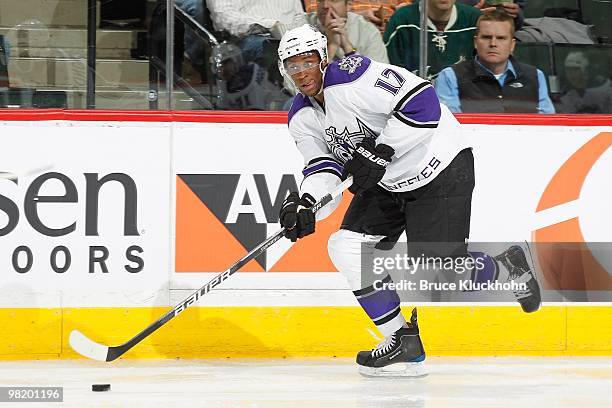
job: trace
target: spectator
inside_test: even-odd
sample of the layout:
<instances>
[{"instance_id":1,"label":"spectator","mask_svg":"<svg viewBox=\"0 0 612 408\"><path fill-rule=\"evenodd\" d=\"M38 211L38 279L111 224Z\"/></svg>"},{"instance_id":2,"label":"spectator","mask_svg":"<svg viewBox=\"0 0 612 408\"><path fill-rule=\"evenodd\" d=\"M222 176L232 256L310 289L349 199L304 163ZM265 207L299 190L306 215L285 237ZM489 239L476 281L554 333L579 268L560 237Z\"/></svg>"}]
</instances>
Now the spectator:
<instances>
[{"instance_id":1,"label":"spectator","mask_svg":"<svg viewBox=\"0 0 612 408\"><path fill-rule=\"evenodd\" d=\"M351 52L356 52L376 61L388 63L387 53L380 34L374 25L367 21L360 15L348 11L348 0L319 0L316 13L308 13L306 17L309 23L317 28L327 37L330 60L338 59Z\"/></svg>"},{"instance_id":2,"label":"spectator","mask_svg":"<svg viewBox=\"0 0 612 408\"><path fill-rule=\"evenodd\" d=\"M505 12L497 10L479 17L474 43L477 54L475 60L465 61L447 68L442 71L436 81L435 87L440 99L453 112L498 112L555 113L547 88L546 80L542 71L530 65L520 63L511 56L515 46L513 19Z\"/></svg>"},{"instance_id":3,"label":"spectator","mask_svg":"<svg viewBox=\"0 0 612 408\"><path fill-rule=\"evenodd\" d=\"M502 8L505 12L511 16L514 20L515 29L518 30L523 26L524 18L524 9L527 4L527 0L510 0L507 2L505 2L498 6L490 6L486 0L458 0L464 4L473 6L479 9L484 13L491 12L498 7Z\"/></svg>"},{"instance_id":4,"label":"spectator","mask_svg":"<svg viewBox=\"0 0 612 408\"><path fill-rule=\"evenodd\" d=\"M458 0L459 3L471 6L481 10L481 12L486 13L491 12L497 8L501 8L513 18L515 23L515 29L518 30L523 26L524 18L524 11L523 11L527 4L527 0L505 0L505 2L498 5L490 5L491 0ZM413 3L418 3L420 0L414 0Z\"/></svg>"},{"instance_id":5,"label":"spectator","mask_svg":"<svg viewBox=\"0 0 612 408\"><path fill-rule=\"evenodd\" d=\"M385 30L386 24L389 20L392 14L398 9L404 6L411 4L413 0L354 0L350 2L350 11L357 14L361 14L364 18L377 26L382 35ZM307 13L316 12L318 0L304 0L305 9Z\"/></svg>"},{"instance_id":6,"label":"spectator","mask_svg":"<svg viewBox=\"0 0 612 408\"><path fill-rule=\"evenodd\" d=\"M435 78L440 70L453 64L473 58L473 39L476 22L481 14L481 11L473 7L462 4L455 4L455 0L428 0L428 65L426 75L429 79ZM419 4L414 4L399 9L391 18L387 26L384 39L389 59L391 63L405 68L415 73L419 72L419 61L420 15Z\"/></svg>"},{"instance_id":7,"label":"spectator","mask_svg":"<svg viewBox=\"0 0 612 408\"><path fill-rule=\"evenodd\" d=\"M226 31L230 34L241 39L240 45L244 53L245 61L259 61L263 56L263 47L268 38L279 39L289 29L306 24L305 15L300 0L206 0L208 5L215 30L220 31Z\"/></svg>"},{"instance_id":8,"label":"spectator","mask_svg":"<svg viewBox=\"0 0 612 408\"><path fill-rule=\"evenodd\" d=\"M242 52L237 46L224 42L213 48L211 59L212 71L215 75L218 89L217 108L227 110L276 110L280 108L288 97L282 94L281 90L274 86L268 79L268 74L266 70L254 62L244 63L242 56Z\"/></svg>"},{"instance_id":9,"label":"spectator","mask_svg":"<svg viewBox=\"0 0 612 408\"><path fill-rule=\"evenodd\" d=\"M563 94L560 99L559 112L564 113L612 113L612 85L610 79L597 75L593 74L589 61L584 52L580 51L569 52L564 62L565 76L567 82L568 88Z\"/></svg>"}]
</instances>

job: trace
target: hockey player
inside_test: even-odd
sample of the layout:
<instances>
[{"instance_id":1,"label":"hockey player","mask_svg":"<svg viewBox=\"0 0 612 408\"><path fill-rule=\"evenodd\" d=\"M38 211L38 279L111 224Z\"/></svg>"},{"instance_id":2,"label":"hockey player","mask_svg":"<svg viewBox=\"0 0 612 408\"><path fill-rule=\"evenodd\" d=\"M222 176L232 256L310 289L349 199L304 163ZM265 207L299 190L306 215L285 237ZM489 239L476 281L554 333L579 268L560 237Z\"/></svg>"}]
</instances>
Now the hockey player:
<instances>
[{"instance_id":1,"label":"hockey player","mask_svg":"<svg viewBox=\"0 0 612 408\"><path fill-rule=\"evenodd\" d=\"M348 54L342 59L328 64L326 37L311 26L305 25L289 31L282 37L278 51L280 71L300 89L289 112L289 131L304 159L303 180L300 193L291 192L280 209L280 224L289 230L285 236L294 241L314 232L316 220L311 211L305 211L350 173L354 180L349 190L355 194L339 230L330 237L328 249L331 260L339 271L344 274L359 303L386 339L374 349L357 353L357 361L361 373L367 375L414 375L425 358L425 352L419 335L416 308L407 322L400 310L400 299L395 291L363 287L360 282L361 260L364 253L372 252L379 242L395 242L405 229L409 242L449 242L447 252L436 256L468 256L467 246L474 175L472 151L461 135L457 121L447 108L440 104L431 84L400 67L376 62L355 53ZM526 312L536 311L540 305L539 287L522 248L514 246L487 263L497 269L501 263L509 276L527 282L528 290L517 294L521 305ZM493 271L481 271L475 278L490 276ZM324 209L316 215L321 218L330 213Z\"/></svg>"}]
</instances>

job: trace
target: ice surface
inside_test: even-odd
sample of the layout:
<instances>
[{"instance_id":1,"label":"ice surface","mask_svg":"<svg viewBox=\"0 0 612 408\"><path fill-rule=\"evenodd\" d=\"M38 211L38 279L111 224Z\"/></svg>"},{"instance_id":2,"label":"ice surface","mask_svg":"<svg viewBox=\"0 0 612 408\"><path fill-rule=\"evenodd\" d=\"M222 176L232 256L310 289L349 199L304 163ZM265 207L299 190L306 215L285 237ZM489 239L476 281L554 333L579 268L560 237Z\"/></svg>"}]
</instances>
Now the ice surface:
<instances>
[{"instance_id":1,"label":"ice surface","mask_svg":"<svg viewBox=\"0 0 612 408\"><path fill-rule=\"evenodd\" d=\"M428 358L426 365L429 376L417 379L363 378L357 372L357 368L351 359L213 360L151 360L143 361L121 360L110 363L90 361L24 361L0 362L0 385L45 386L64 386L64 404L45 404L27 403L28 407L42 406L83 407L270 407L331 407L422 408L527 407L548 408L569 407L591 408L612 406L612 358L543 358L471 358ZM91 392L91 384L111 383L111 392ZM4 406L26 406L19 404L0 404Z\"/></svg>"}]
</instances>

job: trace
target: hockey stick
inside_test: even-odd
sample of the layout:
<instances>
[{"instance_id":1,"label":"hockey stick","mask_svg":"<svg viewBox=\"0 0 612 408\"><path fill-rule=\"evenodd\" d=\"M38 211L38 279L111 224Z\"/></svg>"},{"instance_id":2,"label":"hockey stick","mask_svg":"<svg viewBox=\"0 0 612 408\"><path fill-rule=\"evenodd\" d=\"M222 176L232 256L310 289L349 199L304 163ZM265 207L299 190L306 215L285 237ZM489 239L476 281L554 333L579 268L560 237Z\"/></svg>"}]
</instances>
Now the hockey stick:
<instances>
[{"instance_id":1,"label":"hockey stick","mask_svg":"<svg viewBox=\"0 0 612 408\"><path fill-rule=\"evenodd\" d=\"M78 353L86 357L96 360L109 362L115 360L172 319L228 278L251 260L260 255L285 235L284 227L262 242L241 259L226 270L216 276L197 291L183 301L124 344L117 346L106 346L93 341L76 329L70 333L69 342L72 348ZM349 177L310 208L313 213L318 212L321 208L337 197L352 184L352 177Z\"/></svg>"}]
</instances>

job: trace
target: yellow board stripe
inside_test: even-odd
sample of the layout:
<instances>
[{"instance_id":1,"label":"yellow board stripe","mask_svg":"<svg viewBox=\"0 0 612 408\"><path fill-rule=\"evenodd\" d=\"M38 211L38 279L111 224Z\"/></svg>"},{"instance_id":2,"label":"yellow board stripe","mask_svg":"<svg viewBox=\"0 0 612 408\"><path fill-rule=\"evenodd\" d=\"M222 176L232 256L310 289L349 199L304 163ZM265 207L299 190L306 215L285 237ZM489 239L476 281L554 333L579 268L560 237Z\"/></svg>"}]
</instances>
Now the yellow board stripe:
<instances>
[{"instance_id":1,"label":"yellow board stripe","mask_svg":"<svg viewBox=\"0 0 612 408\"><path fill-rule=\"evenodd\" d=\"M372 348L376 342L367 331L372 325L359 307L192 307L126 354L125 358L187 358L353 356L359 350ZM596 306L548 306L533 314L523 314L518 307L502 306L479 306L467 307L427 306L418 308L422 337L429 356L573 355L612 355L612 307ZM162 315L167 308L104 308L0 309L0 360L33 359L80 358L69 346L68 337L71 330L77 328L96 341L110 345L120 345Z\"/></svg>"}]
</instances>

